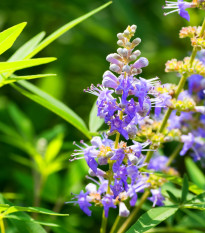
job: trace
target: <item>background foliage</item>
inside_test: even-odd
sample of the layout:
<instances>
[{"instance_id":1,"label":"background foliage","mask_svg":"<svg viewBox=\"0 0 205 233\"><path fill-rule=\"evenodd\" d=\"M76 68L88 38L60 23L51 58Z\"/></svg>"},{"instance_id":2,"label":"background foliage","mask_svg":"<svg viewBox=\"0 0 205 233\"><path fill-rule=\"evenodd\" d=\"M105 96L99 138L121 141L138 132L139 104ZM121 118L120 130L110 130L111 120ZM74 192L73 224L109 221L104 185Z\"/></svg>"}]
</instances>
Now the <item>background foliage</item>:
<instances>
[{"instance_id":1,"label":"background foliage","mask_svg":"<svg viewBox=\"0 0 205 233\"><path fill-rule=\"evenodd\" d=\"M176 57L182 59L189 49L189 41L178 39L178 33L180 28L187 25L186 21L174 14L164 18L162 7L165 1L157 0L153 1L147 0L114 0L112 5L75 27L41 52L37 57L58 57L57 61L50 64L17 72L20 75L47 73L56 73L57 77L46 77L38 80L30 81L40 88L62 101L72 109L88 123L90 110L95 100L94 96L84 93L83 89L87 87L92 83L96 84L101 82L102 74L109 68L105 58L108 54L116 50L116 34L122 31L127 25L138 24L137 36L143 39L140 48L143 56L149 58L150 64L144 71L142 76L151 77L159 76L162 82L179 82L172 74L164 74L164 64L168 59ZM37 150L41 147L49 149L44 144L50 145L55 142L59 144L58 150L51 156L53 160L57 160L58 166L50 175L46 174L40 198L41 206L58 212L69 213L70 217L60 217L57 221L63 228L51 228L56 232L88 232L86 230L99 228L101 217L101 212L96 211L92 218L86 217L79 208L72 205L63 205L70 197L71 192L78 193L86 182L83 178L88 167L80 161L71 164L68 159L73 149L72 141L78 141L84 137L80 132L46 109L26 98L9 86L1 87L0 100L0 122L15 130L23 144L28 143L32 150ZM22 22L28 22L27 26L12 48L0 57L1 61L7 60L12 53L24 43L41 31L45 31L49 34L68 22L107 2L94 0L43 0L19 0L15 1L9 0L2 0L0 4L0 31ZM0 179L1 192L16 205L33 206L34 196L37 184L33 182L32 175L35 171L36 167L34 155L16 145L8 145L5 134L1 132L0 139L0 156L1 160ZM199 25L203 12L192 11L191 25ZM49 164L41 164L43 172ZM179 213L178 220L183 215ZM181 170L182 174L184 170L182 166ZM42 217L43 221L48 217ZM186 217L182 221L186 223Z\"/></svg>"}]
</instances>

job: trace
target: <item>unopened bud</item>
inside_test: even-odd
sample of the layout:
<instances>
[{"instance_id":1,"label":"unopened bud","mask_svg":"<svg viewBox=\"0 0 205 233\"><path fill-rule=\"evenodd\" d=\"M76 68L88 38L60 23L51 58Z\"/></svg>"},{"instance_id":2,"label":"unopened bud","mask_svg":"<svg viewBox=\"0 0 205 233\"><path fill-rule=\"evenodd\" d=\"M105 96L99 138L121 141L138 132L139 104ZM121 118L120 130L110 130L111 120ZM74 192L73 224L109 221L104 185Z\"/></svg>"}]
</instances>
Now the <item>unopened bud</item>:
<instances>
[{"instance_id":1,"label":"unopened bud","mask_svg":"<svg viewBox=\"0 0 205 233\"><path fill-rule=\"evenodd\" d=\"M118 40L117 43L118 46L123 46L124 44L122 40Z\"/></svg>"},{"instance_id":2,"label":"unopened bud","mask_svg":"<svg viewBox=\"0 0 205 233\"><path fill-rule=\"evenodd\" d=\"M120 67L115 64L111 64L110 66L110 70L117 73L121 70Z\"/></svg>"},{"instance_id":3,"label":"unopened bud","mask_svg":"<svg viewBox=\"0 0 205 233\"><path fill-rule=\"evenodd\" d=\"M122 33L118 33L117 36L118 39L120 40L124 39L124 37Z\"/></svg>"},{"instance_id":4,"label":"unopened bud","mask_svg":"<svg viewBox=\"0 0 205 233\"><path fill-rule=\"evenodd\" d=\"M126 36L129 36L130 34L129 30L126 29L124 32L125 37Z\"/></svg>"},{"instance_id":5,"label":"unopened bud","mask_svg":"<svg viewBox=\"0 0 205 233\"><path fill-rule=\"evenodd\" d=\"M129 65L125 65L124 67L123 65L123 72L130 73L131 69Z\"/></svg>"},{"instance_id":6,"label":"unopened bud","mask_svg":"<svg viewBox=\"0 0 205 233\"><path fill-rule=\"evenodd\" d=\"M133 44L138 45L141 41L141 39L139 38L135 38L132 42Z\"/></svg>"}]
</instances>

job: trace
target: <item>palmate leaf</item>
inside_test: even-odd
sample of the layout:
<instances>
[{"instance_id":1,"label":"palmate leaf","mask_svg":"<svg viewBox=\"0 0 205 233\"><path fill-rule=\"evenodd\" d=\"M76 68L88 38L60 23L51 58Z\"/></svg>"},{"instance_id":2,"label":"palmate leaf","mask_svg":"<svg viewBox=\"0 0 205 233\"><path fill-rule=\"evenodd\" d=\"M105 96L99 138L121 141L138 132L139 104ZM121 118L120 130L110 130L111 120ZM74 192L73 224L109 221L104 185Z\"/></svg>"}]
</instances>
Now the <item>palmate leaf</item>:
<instances>
[{"instance_id":1,"label":"palmate leaf","mask_svg":"<svg viewBox=\"0 0 205 233\"><path fill-rule=\"evenodd\" d=\"M25 81L20 81L18 86L15 84L11 84L12 86L22 94L26 96L35 102L36 102L53 112L58 115L65 120L81 131L86 136L91 139L90 133L85 124L83 120L74 112L68 107L61 102L56 99L38 88L32 84Z\"/></svg>"},{"instance_id":2,"label":"palmate leaf","mask_svg":"<svg viewBox=\"0 0 205 233\"><path fill-rule=\"evenodd\" d=\"M22 31L26 25L26 23L24 22L7 29L0 33L0 55L10 48L13 44Z\"/></svg>"},{"instance_id":3,"label":"palmate leaf","mask_svg":"<svg viewBox=\"0 0 205 233\"><path fill-rule=\"evenodd\" d=\"M148 211L141 216L137 221L127 232L128 233L132 233L136 232L137 233L141 233L145 232L154 227L166 219L174 214L175 214L178 209L178 207L176 206L169 206L165 207L161 207L153 208Z\"/></svg>"}]
</instances>

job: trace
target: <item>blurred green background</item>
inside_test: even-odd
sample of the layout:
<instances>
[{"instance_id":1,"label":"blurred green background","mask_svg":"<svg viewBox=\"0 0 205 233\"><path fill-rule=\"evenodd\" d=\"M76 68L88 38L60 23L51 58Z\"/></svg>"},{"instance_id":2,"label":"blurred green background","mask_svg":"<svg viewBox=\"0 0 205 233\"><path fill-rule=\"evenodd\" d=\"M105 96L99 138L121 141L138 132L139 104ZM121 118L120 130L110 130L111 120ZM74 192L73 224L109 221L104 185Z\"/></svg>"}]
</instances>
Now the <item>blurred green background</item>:
<instances>
[{"instance_id":1,"label":"blurred green background","mask_svg":"<svg viewBox=\"0 0 205 233\"><path fill-rule=\"evenodd\" d=\"M109 64L105 59L108 54L117 51L116 34L123 31L129 25L136 24L138 27L136 36L141 38L142 42L139 46L143 56L148 58L150 65L143 70L142 77L147 78L158 76L163 82L177 82L178 78L172 74L165 74L164 69L165 62L172 58L180 59L189 54L190 49L189 40L179 39L178 34L181 27L189 24L177 14L172 14L167 17L163 16L162 6L165 2L161 0L114 0L113 4L72 29L41 52L37 57L55 56L58 60L50 64L24 70L17 74L57 73L57 77L46 78L30 81L40 88L62 101L72 109L88 123L89 113L96 98L82 90L88 87L91 83L96 84L101 82L103 73L109 68ZM73 147L71 142L85 138L80 132L52 113L23 96L8 85L2 88L0 94L0 122L15 128L15 118L18 122L18 114L15 115L9 108L14 101L16 106L32 123L35 132L33 137L34 147L38 144L37 138L46 138L48 142L61 132L65 133L64 142L61 151L64 155L64 165L60 172L51 175L45 185L41 200L41 206L52 209L59 200L58 212L62 208L64 213L68 212L72 216L58 220L65 230L54 228L54 232L89 232L96 232L99 227L101 214L100 210L95 210L93 219L87 217L76 207L69 205L64 206L63 202L70 198L70 192L78 193L87 182L84 177L87 168L82 161L75 162L71 164L68 160ZM26 28L10 50L0 57L1 62L7 60L12 53L24 43L41 31L45 31L48 35L66 23L82 15L107 2L103 0L28 0L0 0L0 31L5 29L21 22L28 22ZM3 133L0 137L0 154L1 158L0 181L1 192L7 194L16 204L33 205L33 194L35 190L30 169L13 157L15 153L25 158L29 157L26 153L5 142ZM191 10L191 25L200 25L204 13L196 10ZM16 193L20 195L9 196L9 193ZM65 189L62 194L62 185Z\"/></svg>"}]
</instances>

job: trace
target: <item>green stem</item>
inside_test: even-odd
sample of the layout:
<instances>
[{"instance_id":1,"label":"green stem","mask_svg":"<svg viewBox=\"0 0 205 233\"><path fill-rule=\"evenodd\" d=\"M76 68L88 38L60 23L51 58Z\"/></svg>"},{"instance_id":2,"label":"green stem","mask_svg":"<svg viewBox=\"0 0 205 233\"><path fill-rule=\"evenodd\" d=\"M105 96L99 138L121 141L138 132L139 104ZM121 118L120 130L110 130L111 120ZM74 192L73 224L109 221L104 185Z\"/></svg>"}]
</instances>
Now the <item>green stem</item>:
<instances>
[{"instance_id":1,"label":"green stem","mask_svg":"<svg viewBox=\"0 0 205 233\"><path fill-rule=\"evenodd\" d=\"M170 165L179 153L182 147L182 144L179 144L176 148L172 154L169 158L169 159L166 164L167 167L170 166Z\"/></svg>"},{"instance_id":2,"label":"green stem","mask_svg":"<svg viewBox=\"0 0 205 233\"><path fill-rule=\"evenodd\" d=\"M107 218L105 216L105 211L103 210L102 218L102 222L100 230L100 233L106 233L107 222Z\"/></svg>"},{"instance_id":3,"label":"green stem","mask_svg":"<svg viewBox=\"0 0 205 233\"><path fill-rule=\"evenodd\" d=\"M147 189L142 196L138 205L136 206L135 207L132 212L120 228L117 232L118 233L122 233L126 231L129 227L134 219L135 219L137 214L141 208L144 203L147 199L150 193L149 189L148 191Z\"/></svg>"},{"instance_id":4,"label":"green stem","mask_svg":"<svg viewBox=\"0 0 205 233\"><path fill-rule=\"evenodd\" d=\"M5 233L5 228L3 220L3 217L0 217L0 225L1 233Z\"/></svg>"},{"instance_id":5,"label":"green stem","mask_svg":"<svg viewBox=\"0 0 205 233\"><path fill-rule=\"evenodd\" d=\"M121 217L118 215L111 229L110 233L114 233L116 230L119 223L122 218L123 217Z\"/></svg>"}]
</instances>

